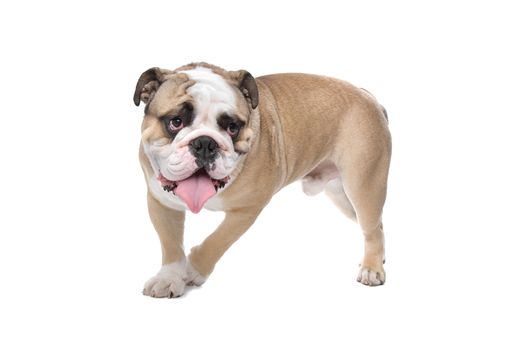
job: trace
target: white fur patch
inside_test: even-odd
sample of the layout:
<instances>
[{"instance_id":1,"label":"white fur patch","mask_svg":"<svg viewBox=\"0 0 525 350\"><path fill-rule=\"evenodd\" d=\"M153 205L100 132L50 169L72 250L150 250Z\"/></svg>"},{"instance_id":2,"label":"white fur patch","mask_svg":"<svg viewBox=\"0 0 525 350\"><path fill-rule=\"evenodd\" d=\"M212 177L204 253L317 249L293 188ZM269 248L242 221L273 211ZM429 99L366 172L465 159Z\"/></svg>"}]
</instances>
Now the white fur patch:
<instances>
[{"instance_id":1,"label":"white fur patch","mask_svg":"<svg viewBox=\"0 0 525 350\"><path fill-rule=\"evenodd\" d=\"M223 211L224 209L222 199L218 196L217 195L212 197L205 203L204 208L205 208L212 211Z\"/></svg>"},{"instance_id":2,"label":"white fur patch","mask_svg":"<svg viewBox=\"0 0 525 350\"><path fill-rule=\"evenodd\" d=\"M165 191L162 187L160 181L155 177L151 177L148 182L149 187L150 191L154 198L158 200L160 203L169 208L180 211L189 210L186 204L177 196L174 193Z\"/></svg>"},{"instance_id":3,"label":"white fur patch","mask_svg":"<svg viewBox=\"0 0 525 350\"><path fill-rule=\"evenodd\" d=\"M146 295L159 298L164 297L176 297L181 296L184 292L185 285L184 278L186 274L186 260L184 257L181 261L163 265L156 275L150 279L145 284L143 294Z\"/></svg>"},{"instance_id":4,"label":"white fur patch","mask_svg":"<svg viewBox=\"0 0 525 350\"><path fill-rule=\"evenodd\" d=\"M359 272L358 274L357 281L365 285L374 286L383 285L385 282L385 275L384 271L375 271L371 269L367 268L361 267Z\"/></svg>"},{"instance_id":5,"label":"white fur patch","mask_svg":"<svg viewBox=\"0 0 525 350\"><path fill-rule=\"evenodd\" d=\"M236 107L236 96L233 89L220 75L213 73L211 69L203 67L198 67L194 69L180 72L187 74L190 79L195 81L196 83L186 90L197 101L198 115L204 115L208 114L217 115L217 112L234 112Z\"/></svg>"},{"instance_id":6,"label":"white fur patch","mask_svg":"<svg viewBox=\"0 0 525 350\"><path fill-rule=\"evenodd\" d=\"M223 150L233 152L234 147L230 137L225 131L221 129L217 123L217 117L224 113L234 114L236 110L236 95L233 89L220 75L213 73L211 69L203 67L198 67L194 69L180 72L186 74L190 79L195 81L195 84L188 88L187 93L193 97L195 117L191 126L185 130L184 134L178 140L183 143L194 138L189 134L196 130L208 130L208 132L213 133L212 137L216 140Z\"/></svg>"},{"instance_id":7,"label":"white fur patch","mask_svg":"<svg viewBox=\"0 0 525 350\"><path fill-rule=\"evenodd\" d=\"M149 160L157 178L159 176L159 172L166 178L173 181L181 180L186 178L193 174L198 168L195 162L195 159L189 150L188 146L177 148L174 142L166 144L161 141L155 141L151 143L144 142L144 151Z\"/></svg>"},{"instance_id":8,"label":"white fur patch","mask_svg":"<svg viewBox=\"0 0 525 350\"><path fill-rule=\"evenodd\" d=\"M199 272L197 272L189 261L188 260L186 267L186 274L184 280L188 285L194 285L199 286L206 282L207 278L207 277L202 276Z\"/></svg>"}]
</instances>

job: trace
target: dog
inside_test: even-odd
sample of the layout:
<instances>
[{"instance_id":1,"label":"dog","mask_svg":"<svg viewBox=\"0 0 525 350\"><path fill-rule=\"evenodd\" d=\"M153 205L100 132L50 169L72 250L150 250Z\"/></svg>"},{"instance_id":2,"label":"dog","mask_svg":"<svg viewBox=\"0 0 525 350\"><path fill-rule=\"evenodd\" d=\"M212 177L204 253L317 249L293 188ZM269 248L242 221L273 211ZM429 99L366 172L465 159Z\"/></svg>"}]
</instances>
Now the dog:
<instances>
[{"instance_id":1,"label":"dog","mask_svg":"<svg viewBox=\"0 0 525 350\"><path fill-rule=\"evenodd\" d=\"M370 93L338 79L315 75L294 73L268 75L255 78L245 70L229 71L207 63L193 63L174 70L150 68L139 76L134 95L135 106L145 103L139 158L148 188L147 197L149 215L160 239L162 250L162 266L156 275L146 282L143 293L152 297L177 297L183 295L186 285L203 285L224 253L253 223L275 193L288 184L300 180L306 195L315 195L324 191L345 215L358 223L364 235L364 254L356 280L371 287L385 283L382 212L386 197L387 181L391 156L391 139L386 111ZM225 219L216 230L186 256L183 245L185 210L198 214L203 208L225 212Z\"/></svg>"}]
</instances>

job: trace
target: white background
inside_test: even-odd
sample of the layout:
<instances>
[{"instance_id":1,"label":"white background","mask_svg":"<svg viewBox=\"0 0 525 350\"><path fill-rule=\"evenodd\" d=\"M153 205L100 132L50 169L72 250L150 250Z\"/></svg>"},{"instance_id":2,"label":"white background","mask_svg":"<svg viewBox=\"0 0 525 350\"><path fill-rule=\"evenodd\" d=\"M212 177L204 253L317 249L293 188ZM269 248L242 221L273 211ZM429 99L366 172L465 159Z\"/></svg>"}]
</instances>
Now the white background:
<instances>
[{"instance_id":1,"label":"white background","mask_svg":"<svg viewBox=\"0 0 525 350\"><path fill-rule=\"evenodd\" d=\"M523 349L524 301L523 216L524 86L524 12L511 2L345 2L315 2L143 1L111 2L4 1L0 7L1 182L0 259L0 349L120 349L139 348L290 349L368 349L391 348L426 349L476 348ZM144 282L160 268L160 247L145 206L145 187L137 157L142 109L133 106L132 97L138 75L151 66L174 68L192 61L207 61L231 70L245 68L255 76L279 72L307 72L339 77L371 91L388 110L395 148L384 218L387 243L387 285L371 289L355 282L363 241L357 229L322 195L308 199L296 184L280 192L245 236L223 258L206 284L176 300L158 300L140 295ZM187 216L186 247L191 247L212 231L222 217L218 212Z\"/></svg>"}]
</instances>

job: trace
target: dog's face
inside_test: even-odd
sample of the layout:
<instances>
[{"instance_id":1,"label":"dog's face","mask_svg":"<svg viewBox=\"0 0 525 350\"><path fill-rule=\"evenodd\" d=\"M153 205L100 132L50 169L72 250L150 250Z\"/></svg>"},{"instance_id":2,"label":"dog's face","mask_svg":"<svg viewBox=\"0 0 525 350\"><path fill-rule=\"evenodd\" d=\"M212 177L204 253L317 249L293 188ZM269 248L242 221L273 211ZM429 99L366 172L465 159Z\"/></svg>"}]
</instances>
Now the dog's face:
<instances>
[{"instance_id":1,"label":"dog's face","mask_svg":"<svg viewBox=\"0 0 525 350\"><path fill-rule=\"evenodd\" d=\"M153 68L143 73L137 84L134 99L136 106L142 101L146 104L144 121L142 127L142 146L154 173L155 179L149 179L150 185L160 187L171 196L178 196L192 212L199 212L207 200L227 185L229 180L241 157L249 151L253 134L250 122L251 111L256 108L258 103L258 92L254 78L246 71L227 72L217 67L199 64L182 67L174 71Z\"/></svg>"}]
</instances>

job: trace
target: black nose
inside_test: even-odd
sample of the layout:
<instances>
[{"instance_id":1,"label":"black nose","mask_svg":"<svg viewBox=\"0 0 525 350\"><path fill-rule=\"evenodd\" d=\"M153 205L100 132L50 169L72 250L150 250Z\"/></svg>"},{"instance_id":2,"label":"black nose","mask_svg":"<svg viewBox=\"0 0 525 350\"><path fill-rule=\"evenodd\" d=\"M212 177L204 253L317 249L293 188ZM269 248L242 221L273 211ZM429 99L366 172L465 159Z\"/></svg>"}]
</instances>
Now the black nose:
<instances>
[{"instance_id":1,"label":"black nose","mask_svg":"<svg viewBox=\"0 0 525 350\"><path fill-rule=\"evenodd\" d=\"M190 142L192 154L196 157L196 161L199 166L202 167L213 162L217 156L217 150L218 146L215 140L210 137L206 136L201 136Z\"/></svg>"}]
</instances>

